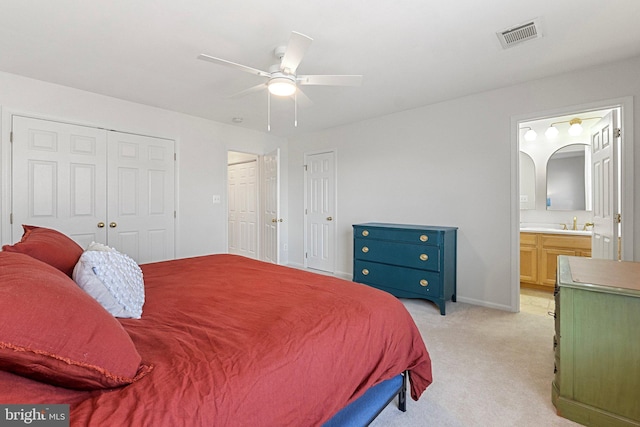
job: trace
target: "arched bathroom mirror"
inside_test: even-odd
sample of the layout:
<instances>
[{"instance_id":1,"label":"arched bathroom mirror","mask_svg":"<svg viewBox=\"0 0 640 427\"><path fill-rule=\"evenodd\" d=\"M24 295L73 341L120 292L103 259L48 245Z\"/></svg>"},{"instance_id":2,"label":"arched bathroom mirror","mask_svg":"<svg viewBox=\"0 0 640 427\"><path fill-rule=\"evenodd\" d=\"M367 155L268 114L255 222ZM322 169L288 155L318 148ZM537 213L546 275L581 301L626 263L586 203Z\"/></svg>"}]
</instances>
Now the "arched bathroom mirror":
<instances>
[{"instance_id":1,"label":"arched bathroom mirror","mask_svg":"<svg viewBox=\"0 0 640 427\"><path fill-rule=\"evenodd\" d=\"M591 210L591 166L589 144L573 144L561 148L552 154L547 163L547 196L546 204L547 210L568 210L572 211Z\"/></svg>"},{"instance_id":2,"label":"arched bathroom mirror","mask_svg":"<svg viewBox=\"0 0 640 427\"><path fill-rule=\"evenodd\" d=\"M531 209L535 209L535 165L533 159L527 154L521 151L519 153L520 181L520 210Z\"/></svg>"}]
</instances>

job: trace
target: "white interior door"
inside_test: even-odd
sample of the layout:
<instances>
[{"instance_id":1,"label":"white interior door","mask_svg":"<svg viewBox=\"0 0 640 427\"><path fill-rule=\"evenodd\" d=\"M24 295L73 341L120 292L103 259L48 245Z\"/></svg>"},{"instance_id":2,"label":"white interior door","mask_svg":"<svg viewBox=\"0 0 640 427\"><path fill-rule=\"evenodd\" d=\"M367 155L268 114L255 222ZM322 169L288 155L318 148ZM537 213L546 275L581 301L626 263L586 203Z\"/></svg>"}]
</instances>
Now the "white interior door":
<instances>
[{"instance_id":1,"label":"white interior door","mask_svg":"<svg viewBox=\"0 0 640 427\"><path fill-rule=\"evenodd\" d=\"M306 216L306 255L307 267L333 273L335 269L335 219L336 215L335 202L336 197L335 156L333 152L306 155L306 206L305 210Z\"/></svg>"},{"instance_id":2,"label":"white interior door","mask_svg":"<svg viewBox=\"0 0 640 427\"><path fill-rule=\"evenodd\" d=\"M263 185L263 214L261 220L262 221L263 235L262 243L263 247L263 260L278 264L280 262L279 239L279 225L283 220L280 216L280 209L279 202L280 198L279 189L279 149L274 151L263 156L262 161Z\"/></svg>"},{"instance_id":3,"label":"white interior door","mask_svg":"<svg viewBox=\"0 0 640 427\"><path fill-rule=\"evenodd\" d=\"M108 241L109 245L130 256L139 263L160 261L174 258L174 141L163 139L118 132L108 132L108 227Z\"/></svg>"},{"instance_id":4,"label":"white interior door","mask_svg":"<svg viewBox=\"0 0 640 427\"><path fill-rule=\"evenodd\" d=\"M228 165L228 188L229 230L229 253L241 255L252 258L257 258L257 229L257 204L258 200L257 183L257 161Z\"/></svg>"},{"instance_id":5,"label":"white interior door","mask_svg":"<svg viewBox=\"0 0 640 427\"><path fill-rule=\"evenodd\" d=\"M22 235L22 224L36 225L56 229L73 238L84 249L93 241L107 243L105 224L107 220L106 203L106 132L100 129L18 116L12 116L13 141L12 146L12 241L18 241Z\"/></svg>"},{"instance_id":6,"label":"white interior door","mask_svg":"<svg viewBox=\"0 0 640 427\"><path fill-rule=\"evenodd\" d=\"M593 126L591 133L593 190L593 212L592 257L603 259L618 259L618 245L619 229L617 220L618 192L618 176L617 167L618 147L616 142L618 123L617 112L614 110Z\"/></svg>"}]
</instances>

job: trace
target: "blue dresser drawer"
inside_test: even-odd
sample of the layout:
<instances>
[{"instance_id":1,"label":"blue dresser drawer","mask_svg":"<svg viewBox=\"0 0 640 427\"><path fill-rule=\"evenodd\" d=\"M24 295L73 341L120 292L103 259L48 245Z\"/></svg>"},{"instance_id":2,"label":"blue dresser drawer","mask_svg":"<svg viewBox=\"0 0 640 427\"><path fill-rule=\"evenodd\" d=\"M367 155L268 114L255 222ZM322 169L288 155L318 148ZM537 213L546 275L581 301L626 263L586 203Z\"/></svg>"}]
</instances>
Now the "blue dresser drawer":
<instances>
[{"instance_id":1,"label":"blue dresser drawer","mask_svg":"<svg viewBox=\"0 0 640 427\"><path fill-rule=\"evenodd\" d=\"M440 297L439 273L371 262L356 260L354 266L354 281L361 283L368 284L395 293L397 293L392 291L404 291L426 296Z\"/></svg>"},{"instance_id":2,"label":"blue dresser drawer","mask_svg":"<svg viewBox=\"0 0 640 427\"><path fill-rule=\"evenodd\" d=\"M392 228L386 227L368 226L364 226L354 226L354 237L366 239L389 240L418 244L425 243L436 245L440 244L440 232L429 230Z\"/></svg>"},{"instance_id":3,"label":"blue dresser drawer","mask_svg":"<svg viewBox=\"0 0 640 427\"><path fill-rule=\"evenodd\" d=\"M356 238L354 241L354 255L356 259L371 261L434 271L439 271L440 263L440 252L439 247L431 245L410 244L399 242Z\"/></svg>"}]
</instances>

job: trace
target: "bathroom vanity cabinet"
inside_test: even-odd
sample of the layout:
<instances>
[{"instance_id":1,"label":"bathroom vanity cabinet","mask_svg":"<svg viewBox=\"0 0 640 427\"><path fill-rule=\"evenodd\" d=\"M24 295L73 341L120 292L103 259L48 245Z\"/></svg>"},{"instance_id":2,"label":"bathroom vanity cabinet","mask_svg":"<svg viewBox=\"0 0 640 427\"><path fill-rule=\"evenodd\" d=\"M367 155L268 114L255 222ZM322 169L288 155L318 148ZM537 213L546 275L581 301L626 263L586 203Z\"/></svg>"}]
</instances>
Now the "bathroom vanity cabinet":
<instances>
[{"instance_id":1,"label":"bathroom vanity cabinet","mask_svg":"<svg viewBox=\"0 0 640 427\"><path fill-rule=\"evenodd\" d=\"M591 257L591 236L584 235L557 234L520 232L520 283L526 286L543 289L553 290L556 282L556 275L557 257L561 255L585 257Z\"/></svg>"},{"instance_id":2,"label":"bathroom vanity cabinet","mask_svg":"<svg viewBox=\"0 0 640 427\"><path fill-rule=\"evenodd\" d=\"M640 263L562 256L558 256L555 320L555 374L552 386L552 401L559 415L587 426L640 426L640 403L638 393L640 389L640 297Z\"/></svg>"}]
</instances>

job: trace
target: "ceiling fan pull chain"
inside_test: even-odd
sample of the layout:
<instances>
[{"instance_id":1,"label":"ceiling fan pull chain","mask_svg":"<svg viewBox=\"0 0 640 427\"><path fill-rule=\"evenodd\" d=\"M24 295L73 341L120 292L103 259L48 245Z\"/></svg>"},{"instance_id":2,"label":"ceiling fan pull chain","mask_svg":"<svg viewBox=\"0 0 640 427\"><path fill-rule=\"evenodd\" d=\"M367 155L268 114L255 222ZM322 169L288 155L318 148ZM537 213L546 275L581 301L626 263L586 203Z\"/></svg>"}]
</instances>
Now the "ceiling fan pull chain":
<instances>
[{"instance_id":1,"label":"ceiling fan pull chain","mask_svg":"<svg viewBox=\"0 0 640 427\"><path fill-rule=\"evenodd\" d=\"M297 119L297 90L294 94L294 127L297 127L298 122Z\"/></svg>"},{"instance_id":2,"label":"ceiling fan pull chain","mask_svg":"<svg viewBox=\"0 0 640 427\"><path fill-rule=\"evenodd\" d=\"M270 131L270 110L271 98L270 93L271 92L267 91L268 99L268 127L267 125L268 131Z\"/></svg>"}]
</instances>

